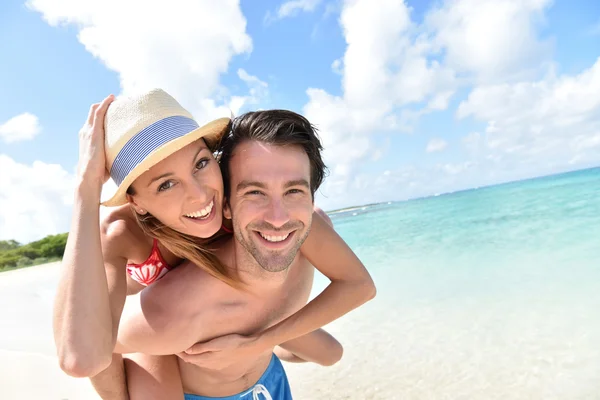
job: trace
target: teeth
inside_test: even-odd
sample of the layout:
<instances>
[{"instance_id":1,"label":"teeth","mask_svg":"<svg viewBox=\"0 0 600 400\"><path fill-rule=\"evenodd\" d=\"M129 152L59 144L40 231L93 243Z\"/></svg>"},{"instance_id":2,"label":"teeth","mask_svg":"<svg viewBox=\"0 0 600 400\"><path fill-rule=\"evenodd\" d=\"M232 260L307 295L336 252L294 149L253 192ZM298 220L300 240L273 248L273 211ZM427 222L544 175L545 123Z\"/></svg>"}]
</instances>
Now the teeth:
<instances>
[{"instance_id":1,"label":"teeth","mask_svg":"<svg viewBox=\"0 0 600 400\"><path fill-rule=\"evenodd\" d=\"M283 236L274 236L266 235L262 233L259 232L262 237L268 241L273 242L280 242L284 240L288 237L290 233L287 234Z\"/></svg>"},{"instance_id":2,"label":"teeth","mask_svg":"<svg viewBox=\"0 0 600 400\"><path fill-rule=\"evenodd\" d=\"M214 205L214 199L210 204L203 209L189 214L185 214L186 217L195 218L204 218L208 216L212 210L212 209Z\"/></svg>"}]
</instances>

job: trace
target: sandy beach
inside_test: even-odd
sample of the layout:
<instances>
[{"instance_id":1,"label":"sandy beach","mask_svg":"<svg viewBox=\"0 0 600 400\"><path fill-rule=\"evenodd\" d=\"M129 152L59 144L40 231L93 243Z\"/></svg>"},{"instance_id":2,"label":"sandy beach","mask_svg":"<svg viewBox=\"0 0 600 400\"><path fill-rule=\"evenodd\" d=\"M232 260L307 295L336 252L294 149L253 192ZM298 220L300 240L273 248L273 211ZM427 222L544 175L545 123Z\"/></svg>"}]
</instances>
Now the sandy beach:
<instances>
[{"instance_id":1,"label":"sandy beach","mask_svg":"<svg viewBox=\"0 0 600 400\"><path fill-rule=\"evenodd\" d=\"M0 273L0 300L5 306L0 311L0 396L1 400L41 399L48 400L95 400L99 399L87 379L80 379L69 377L60 370L57 362L52 334L52 324L51 320L53 299L55 294L60 263L51 263L38 266ZM310 380L318 378L324 369L310 366L285 365L291 367L289 374L297 393L303 385L304 375ZM331 371L338 370L335 366ZM316 384L311 381L310 385Z\"/></svg>"},{"instance_id":2,"label":"sandy beach","mask_svg":"<svg viewBox=\"0 0 600 400\"><path fill-rule=\"evenodd\" d=\"M5 306L0 312L0 383L0 398L8 400L17 399L66 399L70 400L81 399L98 399L87 380L71 378L61 371L56 360L51 324L52 303L58 278L59 262L0 273L0 299Z\"/></svg>"}]
</instances>

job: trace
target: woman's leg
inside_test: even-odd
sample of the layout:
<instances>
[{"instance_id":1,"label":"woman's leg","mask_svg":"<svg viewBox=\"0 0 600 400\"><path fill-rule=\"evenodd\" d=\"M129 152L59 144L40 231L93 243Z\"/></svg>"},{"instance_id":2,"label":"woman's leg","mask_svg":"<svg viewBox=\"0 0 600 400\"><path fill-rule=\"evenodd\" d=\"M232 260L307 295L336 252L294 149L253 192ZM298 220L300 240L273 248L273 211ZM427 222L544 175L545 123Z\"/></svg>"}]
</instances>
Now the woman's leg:
<instances>
[{"instance_id":1,"label":"woman's leg","mask_svg":"<svg viewBox=\"0 0 600 400\"><path fill-rule=\"evenodd\" d=\"M159 400L165 399L184 400L183 389L179 369L177 357L173 355L167 356L151 356L139 353L135 353L124 356L127 383L130 400L150 400L154 399Z\"/></svg>"}]
</instances>

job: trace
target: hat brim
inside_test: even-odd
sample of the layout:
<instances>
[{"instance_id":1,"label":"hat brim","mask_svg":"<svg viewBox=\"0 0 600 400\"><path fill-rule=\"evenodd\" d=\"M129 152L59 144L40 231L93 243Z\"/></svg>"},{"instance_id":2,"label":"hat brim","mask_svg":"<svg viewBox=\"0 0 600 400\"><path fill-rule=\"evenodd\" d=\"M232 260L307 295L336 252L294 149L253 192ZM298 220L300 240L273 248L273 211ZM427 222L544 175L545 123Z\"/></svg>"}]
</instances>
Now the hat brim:
<instances>
[{"instance_id":1,"label":"hat brim","mask_svg":"<svg viewBox=\"0 0 600 400\"><path fill-rule=\"evenodd\" d=\"M126 195L127 190L132 183L141 175L152 167L179 150L191 143L201 138L205 140L210 150L215 151L231 120L228 118L220 118L196 129L174 140L168 142L157 148L153 151L139 164L129 173L118 187L114 195L109 199L100 204L107 207L113 207L123 205L128 202Z\"/></svg>"}]
</instances>

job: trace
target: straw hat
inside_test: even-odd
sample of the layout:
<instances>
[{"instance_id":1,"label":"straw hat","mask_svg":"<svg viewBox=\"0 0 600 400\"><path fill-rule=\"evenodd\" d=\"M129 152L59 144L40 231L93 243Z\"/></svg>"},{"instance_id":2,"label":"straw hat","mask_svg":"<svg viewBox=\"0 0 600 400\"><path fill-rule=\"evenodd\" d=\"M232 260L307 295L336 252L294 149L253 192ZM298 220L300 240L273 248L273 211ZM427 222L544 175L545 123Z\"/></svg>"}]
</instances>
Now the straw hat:
<instances>
[{"instance_id":1,"label":"straw hat","mask_svg":"<svg viewBox=\"0 0 600 400\"><path fill-rule=\"evenodd\" d=\"M230 122L230 118L220 118L200 127L189 112L182 107L175 99L161 89L155 89L141 95L116 99L109 105L104 122L105 134L105 152L107 168L117 188L116 194L102 204L106 206L117 206L127 203L126 191L135 180L146 171L173 153L200 138L204 138L209 148L214 150Z\"/></svg>"}]
</instances>

